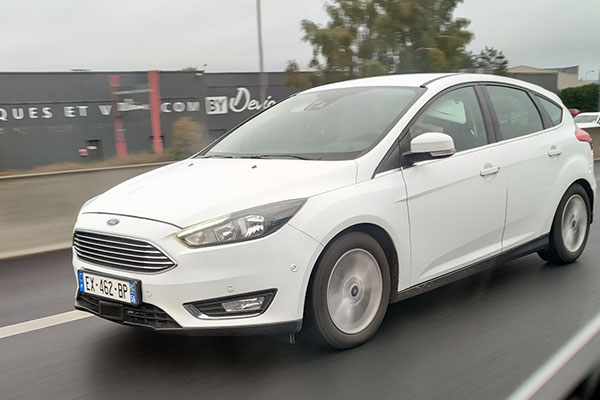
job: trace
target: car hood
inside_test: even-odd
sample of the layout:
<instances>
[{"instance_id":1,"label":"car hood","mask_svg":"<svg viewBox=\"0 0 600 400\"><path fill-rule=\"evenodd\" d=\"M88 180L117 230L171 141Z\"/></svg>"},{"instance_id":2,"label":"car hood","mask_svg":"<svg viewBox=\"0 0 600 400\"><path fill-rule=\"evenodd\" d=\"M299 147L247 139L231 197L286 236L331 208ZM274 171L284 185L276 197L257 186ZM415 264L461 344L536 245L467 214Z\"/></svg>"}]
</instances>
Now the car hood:
<instances>
[{"instance_id":1,"label":"car hood","mask_svg":"<svg viewBox=\"0 0 600 400\"><path fill-rule=\"evenodd\" d=\"M355 183L357 166L354 161L317 161L266 159L214 159L189 159L154 170L126 181L105 192L83 207L81 213L103 213L125 215L158 220L182 227L186 227L206 220L249 208L284 200L308 197Z\"/></svg>"}]
</instances>

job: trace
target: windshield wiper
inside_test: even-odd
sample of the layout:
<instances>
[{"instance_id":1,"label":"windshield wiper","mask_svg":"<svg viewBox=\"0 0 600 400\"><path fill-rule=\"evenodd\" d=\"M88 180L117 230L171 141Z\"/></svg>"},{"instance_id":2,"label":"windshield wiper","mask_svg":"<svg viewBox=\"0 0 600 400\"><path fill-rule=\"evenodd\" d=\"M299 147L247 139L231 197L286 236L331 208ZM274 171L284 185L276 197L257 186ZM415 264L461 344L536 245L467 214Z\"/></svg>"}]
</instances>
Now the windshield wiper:
<instances>
[{"instance_id":1,"label":"windshield wiper","mask_svg":"<svg viewBox=\"0 0 600 400\"><path fill-rule=\"evenodd\" d=\"M200 155L194 158L233 158L235 157L231 155L221 154L210 154L206 155Z\"/></svg>"},{"instance_id":2,"label":"windshield wiper","mask_svg":"<svg viewBox=\"0 0 600 400\"><path fill-rule=\"evenodd\" d=\"M321 160L321 157L310 157L291 154L252 154L254 155L249 155L239 156L239 158L263 159L290 158L302 160Z\"/></svg>"}]
</instances>

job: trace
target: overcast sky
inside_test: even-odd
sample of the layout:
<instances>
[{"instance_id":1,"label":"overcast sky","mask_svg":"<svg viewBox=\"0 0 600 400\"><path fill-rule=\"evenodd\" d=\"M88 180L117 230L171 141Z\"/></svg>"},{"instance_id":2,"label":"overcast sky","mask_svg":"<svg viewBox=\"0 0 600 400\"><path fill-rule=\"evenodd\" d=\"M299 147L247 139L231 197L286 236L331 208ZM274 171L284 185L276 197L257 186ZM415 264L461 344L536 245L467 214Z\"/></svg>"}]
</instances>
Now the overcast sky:
<instances>
[{"instance_id":1,"label":"overcast sky","mask_svg":"<svg viewBox=\"0 0 600 400\"><path fill-rule=\"evenodd\" d=\"M258 70L255 0L179 0L175 1L143 0L0 0L0 71L38 71L83 68L95 70L145 70L152 69L171 70L191 66L201 68L205 63L209 72ZM470 28L476 37L468 48L477 52L486 45L503 50L512 66L522 64L540 67L550 67L579 65L582 78L589 70L588 78L597 77L600 66L600 0L466 0L456 10L455 15L472 20ZM311 47L301 41L300 21L306 18L322 24L327 21L323 0L262 0L265 66L268 71L282 71L289 59L296 59L303 68L311 57Z\"/></svg>"}]
</instances>

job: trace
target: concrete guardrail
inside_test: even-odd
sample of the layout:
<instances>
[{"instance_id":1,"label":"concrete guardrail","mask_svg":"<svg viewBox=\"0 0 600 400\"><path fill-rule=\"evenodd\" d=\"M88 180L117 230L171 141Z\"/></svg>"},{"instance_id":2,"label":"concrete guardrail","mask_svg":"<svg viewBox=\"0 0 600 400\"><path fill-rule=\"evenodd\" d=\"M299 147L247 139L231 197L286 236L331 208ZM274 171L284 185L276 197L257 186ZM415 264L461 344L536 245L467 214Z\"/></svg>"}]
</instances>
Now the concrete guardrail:
<instances>
[{"instance_id":1,"label":"concrete guardrail","mask_svg":"<svg viewBox=\"0 0 600 400\"><path fill-rule=\"evenodd\" d=\"M5 176L0 178L0 259L9 258L70 247L72 231L78 211L84 202L123 181L169 163L154 163L115 167L25 175Z\"/></svg>"}]
</instances>

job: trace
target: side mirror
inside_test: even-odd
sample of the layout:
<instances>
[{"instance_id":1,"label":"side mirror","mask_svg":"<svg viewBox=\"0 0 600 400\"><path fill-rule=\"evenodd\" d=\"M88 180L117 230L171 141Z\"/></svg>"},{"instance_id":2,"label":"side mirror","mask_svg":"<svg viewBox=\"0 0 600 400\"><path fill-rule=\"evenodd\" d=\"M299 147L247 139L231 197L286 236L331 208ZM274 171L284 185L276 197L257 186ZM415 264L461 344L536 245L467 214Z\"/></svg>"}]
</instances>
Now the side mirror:
<instances>
[{"instance_id":1,"label":"side mirror","mask_svg":"<svg viewBox=\"0 0 600 400\"><path fill-rule=\"evenodd\" d=\"M410 141L410 152L403 155L412 163L419 161L448 157L455 154L456 150L452 137L443 133L433 132L429 132L420 135Z\"/></svg>"}]
</instances>

